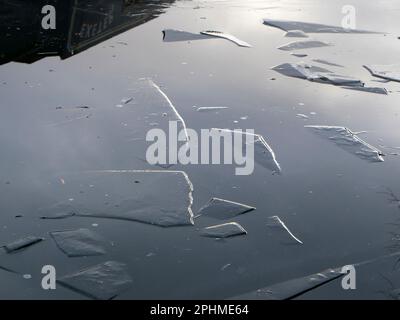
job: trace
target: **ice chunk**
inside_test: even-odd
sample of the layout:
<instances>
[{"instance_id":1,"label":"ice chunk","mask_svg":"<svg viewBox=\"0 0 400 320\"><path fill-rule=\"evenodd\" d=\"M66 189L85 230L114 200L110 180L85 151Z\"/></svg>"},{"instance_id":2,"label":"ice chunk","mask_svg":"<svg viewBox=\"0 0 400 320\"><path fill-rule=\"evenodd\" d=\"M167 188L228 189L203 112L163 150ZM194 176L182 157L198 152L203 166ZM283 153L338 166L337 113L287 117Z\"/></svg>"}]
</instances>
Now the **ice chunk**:
<instances>
[{"instance_id":1,"label":"ice chunk","mask_svg":"<svg viewBox=\"0 0 400 320\"><path fill-rule=\"evenodd\" d=\"M131 286L132 280L126 270L126 265L116 261L108 261L85 269L73 274L67 275L57 280L62 285L87 296L95 299L108 300L113 299Z\"/></svg>"},{"instance_id":2,"label":"ice chunk","mask_svg":"<svg viewBox=\"0 0 400 320\"><path fill-rule=\"evenodd\" d=\"M308 38L308 36L304 31L300 30L289 30L285 35L285 37L291 37L304 38Z\"/></svg>"},{"instance_id":3,"label":"ice chunk","mask_svg":"<svg viewBox=\"0 0 400 320\"><path fill-rule=\"evenodd\" d=\"M227 223L213 226L207 227L201 230L200 234L205 237L221 238L225 238L247 234L247 231L239 224L235 222L229 222L231 223Z\"/></svg>"},{"instance_id":4,"label":"ice chunk","mask_svg":"<svg viewBox=\"0 0 400 320\"><path fill-rule=\"evenodd\" d=\"M278 49L286 51L300 50L303 49L314 48L330 46L332 45L329 43L317 40L305 40L303 41L297 41L291 42L282 46L278 47Z\"/></svg>"},{"instance_id":5,"label":"ice chunk","mask_svg":"<svg viewBox=\"0 0 400 320\"><path fill-rule=\"evenodd\" d=\"M202 31L201 34L206 35L213 37L222 38L230 41L233 42L239 46L244 47L251 47L251 45L246 42L239 39L234 36L223 32L217 31Z\"/></svg>"},{"instance_id":6,"label":"ice chunk","mask_svg":"<svg viewBox=\"0 0 400 320\"><path fill-rule=\"evenodd\" d=\"M291 53L292 56L303 58L303 57L307 57L308 55L309 54L301 53Z\"/></svg>"},{"instance_id":7,"label":"ice chunk","mask_svg":"<svg viewBox=\"0 0 400 320\"><path fill-rule=\"evenodd\" d=\"M314 82L343 86L352 86L361 87L365 85L361 80L347 76L334 74L329 70L315 66L310 65L303 63L285 63L274 67L271 69L286 76L293 77L308 80Z\"/></svg>"},{"instance_id":8,"label":"ice chunk","mask_svg":"<svg viewBox=\"0 0 400 320\"><path fill-rule=\"evenodd\" d=\"M277 216L273 216L268 218L268 221L267 226L272 229L270 230L275 230L279 231L279 234L283 232L285 236L284 243L290 244L293 243L298 244L302 244L304 243L295 236L293 234L288 228L282 220ZM289 239L286 238L289 237Z\"/></svg>"},{"instance_id":9,"label":"ice chunk","mask_svg":"<svg viewBox=\"0 0 400 320\"><path fill-rule=\"evenodd\" d=\"M229 108L227 107L221 106L218 106L214 107L201 107L197 108L198 113L199 112L216 111L227 109Z\"/></svg>"},{"instance_id":10,"label":"ice chunk","mask_svg":"<svg viewBox=\"0 0 400 320\"><path fill-rule=\"evenodd\" d=\"M382 162L384 161L382 152L376 148L372 146L358 137L356 133L345 127L337 126L319 126L311 125L305 127L310 129L317 134L333 142L340 147L345 150L351 153L364 160L371 162Z\"/></svg>"},{"instance_id":11,"label":"ice chunk","mask_svg":"<svg viewBox=\"0 0 400 320\"><path fill-rule=\"evenodd\" d=\"M141 222L164 227L193 225L193 215L191 207L193 200L192 196L193 186L189 178L186 173L182 171L160 170L108 170L96 172L107 174L130 174L134 177L135 181L140 181L141 190L135 192L131 197L127 198L116 204L111 208L98 210L80 210L80 216L107 218Z\"/></svg>"},{"instance_id":12,"label":"ice chunk","mask_svg":"<svg viewBox=\"0 0 400 320\"><path fill-rule=\"evenodd\" d=\"M372 75L379 78L387 80L392 81L400 82L400 64L396 64L394 65L364 65L364 68L368 70L371 74Z\"/></svg>"},{"instance_id":13,"label":"ice chunk","mask_svg":"<svg viewBox=\"0 0 400 320\"><path fill-rule=\"evenodd\" d=\"M213 198L199 210L197 216L205 215L214 218L223 220L232 218L238 215L240 215L256 209L257 208L236 202L231 201L218 198Z\"/></svg>"},{"instance_id":14,"label":"ice chunk","mask_svg":"<svg viewBox=\"0 0 400 320\"><path fill-rule=\"evenodd\" d=\"M163 42L167 42L190 41L199 40L218 38L226 39L242 47L251 47L251 45L239 39L232 35L219 31L203 31L199 33L192 33L179 30L167 29L163 31Z\"/></svg>"},{"instance_id":15,"label":"ice chunk","mask_svg":"<svg viewBox=\"0 0 400 320\"><path fill-rule=\"evenodd\" d=\"M279 163L276 158L276 156L273 150L269 145L263 136L258 134L253 134L241 131L225 129L214 128L211 130L219 131L232 132L230 133L241 135L254 135L254 161L263 167L269 170L274 174L281 174L282 170ZM249 157L252 155L246 155Z\"/></svg>"},{"instance_id":16,"label":"ice chunk","mask_svg":"<svg viewBox=\"0 0 400 320\"><path fill-rule=\"evenodd\" d=\"M340 67L344 67L343 65L337 64L326 60L320 59L313 59L312 61L322 64L323 64L331 66Z\"/></svg>"},{"instance_id":17,"label":"ice chunk","mask_svg":"<svg viewBox=\"0 0 400 320\"><path fill-rule=\"evenodd\" d=\"M209 36L197 33L192 33L179 30L167 29L162 31L163 33L163 41L166 42L189 41L200 40L208 39L210 38Z\"/></svg>"},{"instance_id":18,"label":"ice chunk","mask_svg":"<svg viewBox=\"0 0 400 320\"><path fill-rule=\"evenodd\" d=\"M353 90L361 91L371 93L382 94L387 95L388 93L388 92L385 88L379 87L374 87L356 86L343 86L343 88Z\"/></svg>"},{"instance_id":19,"label":"ice chunk","mask_svg":"<svg viewBox=\"0 0 400 320\"><path fill-rule=\"evenodd\" d=\"M302 22L296 21L282 20L264 19L264 24L270 26L275 27L284 31L300 30L306 33L345 33L349 34L353 33L366 34L377 34L382 32L367 31L365 30L352 29L315 23Z\"/></svg>"},{"instance_id":20,"label":"ice chunk","mask_svg":"<svg viewBox=\"0 0 400 320\"><path fill-rule=\"evenodd\" d=\"M300 114L296 114L297 117L305 120L309 119L309 116L308 116L304 114L298 113Z\"/></svg>"},{"instance_id":21,"label":"ice chunk","mask_svg":"<svg viewBox=\"0 0 400 320\"><path fill-rule=\"evenodd\" d=\"M60 250L70 257L93 256L105 254L104 248L102 247L103 239L98 235L94 232L88 229L81 228L76 230L56 231L50 233Z\"/></svg>"},{"instance_id":22,"label":"ice chunk","mask_svg":"<svg viewBox=\"0 0 400 320\"><path fill-rule=\"evenodd\" d=\"M74 207L67 203L61 202L60 203L56 203L56 204L49 207L40 209L39 211L39 215L41 219L61 219L73 216L77 214L79 212Z\"/></svg>"},{"instance_id":23,"label":"ice chunk","mask_svg":"<svg viewBox=\"0 0 400 320\"><path fill-rule=\"evenodd\" d=\"M330 282L343 276L340 267L336 269L330 269L314 274L300 278L293 279L263 288L231 298L234 300L286 300L295 298L324 284Z\"/></svg>"},{"instance_id":24,"label":"ice chunk","mask_svg":"<svg viewBox=\"0 0 400 320\"><path fill-rule=\"evenodd\" d=\"M28 247L44 240L44 238L33 236L27 236L29 237L22 238L12 242L5 245L4 246L6 252L11 253L21 249L26 248Z\"/></svg>"}]
</instances>

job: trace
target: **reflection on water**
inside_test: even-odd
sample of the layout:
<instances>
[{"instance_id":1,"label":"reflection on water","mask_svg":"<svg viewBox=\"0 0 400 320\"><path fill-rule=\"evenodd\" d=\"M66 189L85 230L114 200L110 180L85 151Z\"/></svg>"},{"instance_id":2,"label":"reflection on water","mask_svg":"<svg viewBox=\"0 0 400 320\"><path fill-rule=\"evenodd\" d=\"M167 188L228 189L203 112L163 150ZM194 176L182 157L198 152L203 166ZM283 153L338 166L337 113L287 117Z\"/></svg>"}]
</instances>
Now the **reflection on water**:
<instances>
[{"instance_id":1,"label":"reflection on water","mask_svg":"<svg viewBox=\"0 0 400 320\"><path fill-rule=\"evenodd\" d=\"M176 0L100 0L36 1L28 3L21 0L14 0L10 1L0 0L0 65L12 61L31 63L47 56L59 56L64 59L83 51L105 40L144 23L162 14L167 6ZM42 7L49 4L54 7L56 20L55 29L43 29L42 24L43 20L47 21L48 11L42 12Z\"/></svg>"}]
</instances>

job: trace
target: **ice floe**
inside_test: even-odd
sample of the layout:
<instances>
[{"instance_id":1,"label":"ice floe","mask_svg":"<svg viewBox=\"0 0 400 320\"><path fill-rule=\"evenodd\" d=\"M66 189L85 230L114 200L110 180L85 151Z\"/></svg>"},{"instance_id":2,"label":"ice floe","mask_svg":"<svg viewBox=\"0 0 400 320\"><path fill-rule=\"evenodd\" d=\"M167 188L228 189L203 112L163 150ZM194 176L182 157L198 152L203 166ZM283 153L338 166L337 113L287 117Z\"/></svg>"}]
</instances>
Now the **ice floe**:
<instances>
[{"instance_id":1,"label":"ice floe","mask_svg":"<svg viewBox=\"0 0 400 320\"><path fill-rule=\"evenodd\" d=\"M309 56L307 55L309 54L301 53L291 53L291 55L297 57L301 58Z\"/></svg>"},{"instance_id":2,"label":"ice floe","mask_svg":"<svg viewBox=\"0 0 400 320\"><path fill-rule=\"evenodd\" d=\"M102 300L109 300L114 298L131 287L132 283L132 279L126 270L126 264L115 261L109 261L90 267L69 275L64 276L56 281L66 287L92 298Z\"/></svg>"},{"instance_id":3,"label":"ice floe","mask_svg":"<svg viewBox=\"0 0 400 320\"><path fill-rule=\"evenodd\" d=\"M364 82L358 79L349 76L336 74L326 69L300 62L301 63L285 63L271 68L275 71L286 76L303 79L314 82L329 84L340 86L353 87L364 87Z\"/></svg>"},{"instance_id":4,"label":"ice floe","mask_svg":"<svg viewBox=\"0 0 400 320\"><path fill-rule=\"evenodd\" d=\"M178 30L169 29L165 29L163 32L163 41L166 42L190 41L218 38L225 39L234 43L241 47L251 47L251 45L246 42L241 40L234 36L220 31L212 31L208 30L206 31L202 31L199 33L194 33Z\"/></svg>"},{"instance_id":5,"label":"ice floe","mask_svg":"<svg viewBox=\"0 0 400 320\"><path fill-rule=\"evenodd\" d=\"M371 162L384 162L383 153L378 149L369 144L357 136L357 134L353 132L349 129L345 127L339 126L323 126L309 125L304 127L311 130L315 133L322 137L327 139L333 142L338 146L364 160Z\"/></svg>"},{"instance_id":6,"label":"ice floe","mask_svg":"<svg viewBox=\"0 0 400 320\"><path fill-rule=\"evenodd\" d=\"M105 254L105 250L103 247L104 240L96 233L88 229L80 228L81 229L74 230L56 231L50 232L51 236L56 243L60 250L64 252L67 256L72 257L91 256L95 256Z\"/></svg>"},{"instance_id":7,"label":"ice floe","mask_svg":"<svg viewBox=\"0 0 400 320\"><path fill-rule=\"evenodd\" d=\"M239 224L235 222L232 222L228 223L211 226L204 228L200 231L200 235L206 237L221 238L225 238L247 234L247 231Z\"/></svg>"},{"instance_id":8,"label":"ice floe","mask_svg":"<svg viewBox=\"0 0 400 320\"><path fill-rule=\"evenodd\" d=\"M197 108L197 111L200 112L218 111L221 110L228 109L228 107L221 106L218 106L214 107L201 107Z\"/></svg>"},{"instance_id":9,"label":"ice floe","mask_svg":"<svg viewBox=\"0 0 400 320\"><path fill-rule=\"evenodd\" d=\"M268 218L267 226L273 231L278 231L281 236L282 234L284 238L282 238L283 243L288 244L293 244L291 243L298 244L303 244L303 242L296 237L288 228L282 220L277 216L272 216Z\"/></svg>"},{"instance_id":10,"label":"ice floe","mask_svg":"<svg viewBox=\"0 0 400 320\"><path fill-rule=\"evenodd\" d=\"M229 219L256 209L255 207L250 206L236 202L231 201L214 197L205 205L198 211L197 216L202 216L202 215L222 220Z\"/></svg>"},{"instance_id":11,"label":"ice floe","mask_svg":"<svg viewBox=\"0 0 400 320\"><path fill-rule=\"evenodd\" d=\"M343 88L353 90L365 92L372 93L387 95L388 95L388 91L384 88L380 87L375 87L357 86L342 86Z\"/></svg>"},{"instance_id":12,"label":"ice floe","mask_svg":"<svg viewBox=\"0 0 400 320\"><path fill-rule=\"evenodd\" d=\"M330 66L341 67L345 67L342 65L338 64L322 59L313 59L312 61L322 64L328 65Z\"/></svg>"},{"instance_id":13,"label":"ice floe","mask_svg":"<svg viewBox=\"0 0 400 320\"><path fill-rule=\"evenodd\" d=\"M14 241L3 246L7 253L11 253L38 243L44 240L45 239L41 237L31 236L27 236L29 237L22 238Z\"/></svg>"},{"instance_id":14,"label":"ice floe","mask_svg":"<svg viewBox=\"0 0 400 320\"><path fill-rule=\"evenodd\" d=\"M370 31L354 29L340 27L316 23L303 22L297 21L284 20L264 19L264 24L273 27L280 29L287 32L293 30L299 30L305 33L342 33L349 34L353 33L364 34L371 34L382 33L380 32Z\"/></svg>"},{"instance_id":15,"label":"ice floe","mask_svg":"<svg viewBox=\"0 0 400 320\"><path fill-rule=\"evenodd\" d=\"M393 81L400 82L400 64L395 64L397 65L364 65L364 68L368 70L373 76L390 81Z\"/></svg>"},{"instance_id":16,"label":"ice floe","mask_svg":"<svg viewBox=\"0 0 400 320\"><path fill-rule=\"evenodd\" d=\"M323 47L331 46L332 44L325 42L317 40L305 40L301 41L297 41L291 42L282 46L278 47L278 49L285 51L289 51L305 49Z\"/></svg>"},{"instance_id":17,"label":"ice floe","mask_svg":"<svg viewBox=\"0 0 400 320\"><path fill-rule=\"evenodd\" d=\"M285 37L291 37L304 38L308 38L308 36L304 31L300 30L289 30L285 35Z\"/></svg>"},{"instance_id":18,"label":"ice floe","mask_svg":"<svg viewBox=\"0 0 400 320\"><path fill-rule=\"evenodd\" d=\"M253 134L241 131L236 130L222 129L218 128L214 128L211 130L220 131L224 131L229 132L240 135L254 135L254 161L263 167L269 170L274 174L281 174L282 170L280 165L276 158L275 152L273 150L262 135L257 134ZM249 157L252 155L246 155Z\"/></svg>"},{"instance_id":19,"label":"ice floe","mask_svg":"<svg viewBox=\"0 0 400 320\"><path fill-rule=\"evenodd\" d=\"M118 175L131 175L135 181L140 181L140 189L132 193L132 195L115 204L113 208L92 210L88 208L80 210L79 216L116 219L134 221L165 227L193 225L193 215L191 207L193 200L192 196L193 186L189 178L185 172L181 171L159 170L104 170L92 172L94 173L114 175L114 179L118 179Z\"/></svg>"},{"instance_id":20,"label":"ice floe","mask_svg":"<svg viewBox=\"0 0 400 320\"><path fill-rule=\"evenodd\" d=\"M341 269L329 269L315 274L282 282L247 293L230 298L234 300L289 300L297 297L322 285L342 277Z\"/></svg>"}]
</instances>

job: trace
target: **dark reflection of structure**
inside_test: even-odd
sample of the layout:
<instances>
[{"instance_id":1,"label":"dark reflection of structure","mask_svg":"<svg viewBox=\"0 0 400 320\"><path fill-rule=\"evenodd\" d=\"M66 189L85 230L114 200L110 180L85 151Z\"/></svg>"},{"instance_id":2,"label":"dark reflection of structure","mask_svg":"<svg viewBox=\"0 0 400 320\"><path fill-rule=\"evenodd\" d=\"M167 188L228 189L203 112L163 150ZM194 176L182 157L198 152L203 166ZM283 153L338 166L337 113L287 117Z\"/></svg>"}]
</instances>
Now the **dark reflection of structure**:
<instances>
[{"instance_id":1,"label":"dark reflection of structure","mask_svg":"<svg viewBox=\"0 0 400 320\"><path fill-rule=\"evenodd\" d=\"M33 1L21 0L0 0L0 65L12 61L31 63L47 56L59 56L63 59L67 58L118 34L155 18L162 13L166 7L176 0L37 0ZM42 19L47 15L41 13L44 5L52 5L56 10L56 29L42 29Z\"/></svg>"}]
</instances>

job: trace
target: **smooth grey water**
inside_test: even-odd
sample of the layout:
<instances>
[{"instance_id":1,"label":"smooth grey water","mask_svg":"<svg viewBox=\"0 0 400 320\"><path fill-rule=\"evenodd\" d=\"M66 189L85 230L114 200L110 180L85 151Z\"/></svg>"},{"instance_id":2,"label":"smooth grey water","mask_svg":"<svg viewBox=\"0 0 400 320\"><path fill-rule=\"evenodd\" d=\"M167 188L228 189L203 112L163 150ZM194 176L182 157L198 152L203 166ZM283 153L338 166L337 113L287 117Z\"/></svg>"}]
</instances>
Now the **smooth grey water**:
<instances>
[{"instance_id":1,"label":"smooth grey water","mask_svg":"<svg viewBox=\"0 0 400 320\"><path fill-rule=\"evenodd\" d=\"M400 216L399 158L394 147L400 147L399 117L398 112L400 83L378 83L362 65L393 64L398 62L400 43L397 24L400 17L400 5L396 0L376 1L354 1L358 29L387 32L387 34L311 34L311 38L332 43L330 47L304 49L307 58L298 58L277 48L293 40L285 37L285 31L263 25L263 18L301 21L341 25L343 1L292 0L288 1L218 1L174 1L152 19L63 60L58 57L46 57L30 64L10 62L0 66L0 245L31 235L45 237L43 241L14 254L0 253L0 266L18 273L0 270L8 289L0 291L0 298L87 298L58 284L56 290L44 293L40 285L42 265L55 265L58 278L110 260L123 262L132 280L132 286L116 298L123 299L152 299L229 298L291 279L317 273L323 270L379 257L398 250L400 229L395 225ZM149 78L167 95L189 128L197 130L210 128L253 129L267 140L282 168L282 175L277 175L257 164L251 176L236 176L233 165L176 165L167 169L149 165L144 159L148 144L144 141L147 131L155 127L165 128L167 120L161 115L170 108L163 96L149 82ZM134 170L185 171L193 186L193 215L213 197L242 203L257 208L228 221L236 221L247 231L246 235L220 240L200 236L199 229L221 223L209 216L194 217L194 226L164 227L134 221L76 216L59 219L40 219L40 211L58 203L69 204L83 210L112 213L126 199L150 200L159 210L166 204L178 205L175 197L190 202L190 187L186 180L163 175L161 183L145 178ZM343 291L338 280L300 297L327 299L365 298L372 299L392 298L388 284L379 274L386 275L397 289L400 281L394 260L361 268L357 275L358 290ZM272 66L303 61L315 65L314 59L327 60L345 67L328 66L330 70L365 81L368 86L386 87L388 95L368 93L287 77L271 70ZM386 154L384 162L370 163L313 134L305 125L345 126L354 132L365 131L360 137ZM48 232L87 228L101 235L107 242L106 255L84 257L67 257L56 245ZM209 30L223 31L251 44L253 48L242 48L229 41L220 39L163 43L163 29L178 29L190 32ZM287 245L268 231L270 216L278 216L303 244ZM198 107L225 106L229 109L197 113ZM20 280L25 273L32 276L25 286Z\"/></svg>"}]
</instances>

